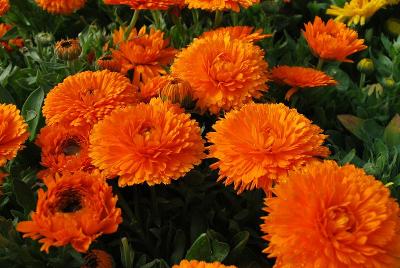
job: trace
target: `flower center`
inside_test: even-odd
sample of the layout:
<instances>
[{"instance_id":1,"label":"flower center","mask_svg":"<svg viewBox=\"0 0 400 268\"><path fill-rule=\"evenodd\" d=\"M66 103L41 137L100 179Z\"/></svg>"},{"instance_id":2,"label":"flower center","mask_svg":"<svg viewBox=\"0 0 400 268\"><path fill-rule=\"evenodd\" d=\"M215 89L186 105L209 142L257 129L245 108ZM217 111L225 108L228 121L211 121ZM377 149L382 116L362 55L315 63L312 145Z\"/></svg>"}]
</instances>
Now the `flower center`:
<instances>
[{"instance_id":1,"label":"flower center","mask_svg":"<svg viewBox=\"0 0 400 268\"><path fill-rule=\"evenodd\" d=\"M68 48L72 46L72 43L69 41L65 41L61 43L61 47L66 48Z\"/></svg>"},{"instance_id":2,"label":"flower center","mask_svg":"<svg viewBox=\"0 0 400 268\"><path fill-rule=\"evenodd\" d=\"M62 150L64 154L64 155L68 156L77 155L80 153L81 148L77 138L75 137L71 137L73 138L69 138L63 142L62 146Z\"/></svg>"},{"instance_id":3,"label":"flower center","mask_svg":"<svg viewBox=\"0 0 400 268\"><path fill-rule=\"evenodd\" d=\"M325 227L326 233L328 237L336 236L342 233L351 233L355 232L356 228L356 221L354 215L349 211L347 207L343 206L333 206L326 211L323 218L323 224Z\"/></svg>"},{"instance_id":4,"label":"flower center","mask_svg":"<svg viewBox=\"0 0 400 268\"><path fill-rule=\"evenodd\" d=\"M111 55L108 55L104 56L100 59L106 61L111 61L113 59Z\"/></svg>"},{"instance_id":5,"label":"flower center","mask_svg":"<svg viewBox=\"0 0 400 268\"><path fill-rule=\"evenodd\" d=\"M96 254L93 253L89 253L84 259L84 267L93 268L97 268L98 266L98 262Z\"/></svg>"},{"instance_id":6,"label":"flower center","mask_svg":"<svg viewBox=\"0 0 400 268\"><path fill-rule=\"evenodd\" d=\"M67 213L72 213L78 211L82 209L81 196L80 192L76 190L70 189L67 190L62 192L59 197L57 204L57 210L58 212Z\"/></svg>"},{"instance_id":7,"label":"flower center","mask_svg":"<svg viewBox=\"0 0 400 268\"><path fill-rule=\"evenodd\" d=\"M144 123L141 127L139 131L139 134L146 137L149 136L154 128L153 126L147 123Z\"/></svg>"}]
</instances>

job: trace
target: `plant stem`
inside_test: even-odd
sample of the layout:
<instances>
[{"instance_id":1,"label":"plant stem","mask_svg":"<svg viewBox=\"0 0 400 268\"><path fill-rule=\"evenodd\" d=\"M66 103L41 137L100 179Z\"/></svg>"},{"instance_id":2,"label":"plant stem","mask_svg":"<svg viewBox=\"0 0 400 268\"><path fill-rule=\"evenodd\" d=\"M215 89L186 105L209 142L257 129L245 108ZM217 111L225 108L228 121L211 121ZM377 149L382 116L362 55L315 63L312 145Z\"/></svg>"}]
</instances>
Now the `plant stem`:
<instances>
[{"instance_id":1,"label":"plant stem","mask_svg":"<svg viewBox=\"0 0 400 268\"><path fill-rule=\"evenodd\" d=\"M124 34L124 41L128 39L130 33L135 26L138 19L139 18L140 10L135 10L134 14L133 15L129 25L128 24L128 28L127 28L125 33Z\"/></svg>"},{"instance_id":2,"label":"plant stem","mask_svg":"<svg viewBox=\"0 0 400 268\"><path fill-rule=\"evenodd\" d=\"M219 27L222 21L223 17L223 12L219 10L218 9L215 13L214 27Z\"/></svg>"},{"instance_id":3,"label":"plant stem","mask_svg":"<svg viewBox=\"0 0 400 268\"><path fill-rule=\"evenodd\" d=\"M361 73L359 85L359 88L362 89L364 85L366 79L366 75L365 73Z\"/></svg>"},{"instance_id":4,"label":"plant stem","mask_svg":"<svg viewBox=\"0 0 400 268\"><path fill-rule=\"evenodd\" d=\"M323 70L322 69L324 63L324 60L321 58L319 58L318 63L316 68L319 70Z\"/></svg>"}]
</instances>

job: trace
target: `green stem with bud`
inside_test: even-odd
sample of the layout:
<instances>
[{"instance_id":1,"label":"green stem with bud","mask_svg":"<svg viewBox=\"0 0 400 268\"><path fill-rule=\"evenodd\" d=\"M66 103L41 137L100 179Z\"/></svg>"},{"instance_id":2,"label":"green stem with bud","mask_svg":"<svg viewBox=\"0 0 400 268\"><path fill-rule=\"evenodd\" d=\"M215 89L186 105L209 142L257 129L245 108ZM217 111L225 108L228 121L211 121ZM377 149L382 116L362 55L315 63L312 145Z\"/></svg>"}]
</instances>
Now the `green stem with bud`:
<instances>
[{"instance_id":1,"label":"green stem with bud","mask_svg":"<svg viewBox=\"0 0 400 268\"><path fill-rule=\"evenodd\" d=\"M322 69L324 63L324 60L321 58L319 58L318 63L316 68L319 70L323 70Z\"/></svg>"},{"instance_id":2,"label":"green stem with bud","mask_svg":"<svg viewBox=\"0 0 400 268\"><path fill-rule=\"evenodd\" d=\"M366 78L366 74L365 73L361 73L360 78L359 84L359 88L362 89L365 83Z\"/></svg>"}]
</instances>

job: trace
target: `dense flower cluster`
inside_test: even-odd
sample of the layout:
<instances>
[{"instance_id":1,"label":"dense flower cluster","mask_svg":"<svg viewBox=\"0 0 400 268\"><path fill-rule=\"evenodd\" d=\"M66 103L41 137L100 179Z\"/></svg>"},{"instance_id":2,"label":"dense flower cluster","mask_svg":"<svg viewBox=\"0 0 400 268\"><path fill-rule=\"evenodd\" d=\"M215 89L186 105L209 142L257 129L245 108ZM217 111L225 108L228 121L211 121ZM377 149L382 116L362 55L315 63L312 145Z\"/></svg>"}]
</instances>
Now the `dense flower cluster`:
<instances>
[{"instance_id":1,"label":"dense flower cluster","mask_svg":"<svg viewBox=\"0 0 400 268\"><path fill-rule=\"evenodd\" d=\"M38 5L45 10L50 13L68 15L83 7L85 5L86 1L87 0L35 0Z\"/></svg>"}]
</instances>

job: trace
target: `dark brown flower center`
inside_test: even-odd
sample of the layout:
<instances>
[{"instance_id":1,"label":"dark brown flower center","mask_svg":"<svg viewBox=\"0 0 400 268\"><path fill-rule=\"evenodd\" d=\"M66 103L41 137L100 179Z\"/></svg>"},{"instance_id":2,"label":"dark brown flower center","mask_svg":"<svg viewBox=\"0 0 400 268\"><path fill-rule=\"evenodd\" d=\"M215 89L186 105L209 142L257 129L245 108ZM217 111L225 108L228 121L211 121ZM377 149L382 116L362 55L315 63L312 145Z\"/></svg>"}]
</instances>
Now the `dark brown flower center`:
<instances>
[{"instance_id":1,"label":"dark brown flower center","mask_svg":"<svg viewBox=\"0 0 400 268\"><path fill-rule=\"evenodd\" d=\"M89 253L89 254L85 256L84 261L84 266L82 267L93 268L97 268L98 266L98 260L96 254L92 253Z\"/></svg>"},{"instance_id":2,"label":"dark brown flower center","mask_svg":"<svg viewBox=\"0 0 400 268\"><path fill-rule=\"evenodd\" d=\"M64 48L68 48L72 46L72 43L69 41L64 41L61 43L61 47Z\"/></svg>"},{"instance_id":3,"label":"dark brown flower center","mask_svg":"<svg viewBox=\"0 0 400 268\"><path fill-rule=\"evenodd\" d=\"M57 205L57 210L58 212L67 213L72 213L78 211L83 208L82 207L82 200L80 192L76 190L71 189L65 191L60 194Z\"/></svg>"},{"instance_id":4,"label":"dark brown flower center","mask_svg":"<svg viewBox=\"0 0 400 268\"><path fill-rule=\"evenodd\" d=\"M103 56L101 59L101 60L106 61L111 61L113 59L111 55L105 55L107 56Z\"/></svg>"},{"instance_id":5,"label":"dark brown flower center","mask_svg":"<svg viewBox=\"0 0 400 268\"><path fill-rule=\"evenodd\" d=\"M148 136L154 128L152 125L148 124L143 124L140 129L139 132L140 135L144 136Z\"/></svg>"},{"instance_id":6,"label":"dark brown flower center","mask_svg":"<svg viewBox=\"0 0 400 268\"><path fill-rule=\"evenodd\" d=\"M75 136L64 141L61 147L62 147L63 154L67 156L78 155L80 152L81 148L77 138Z\"/></svg>"}]
</instances>

